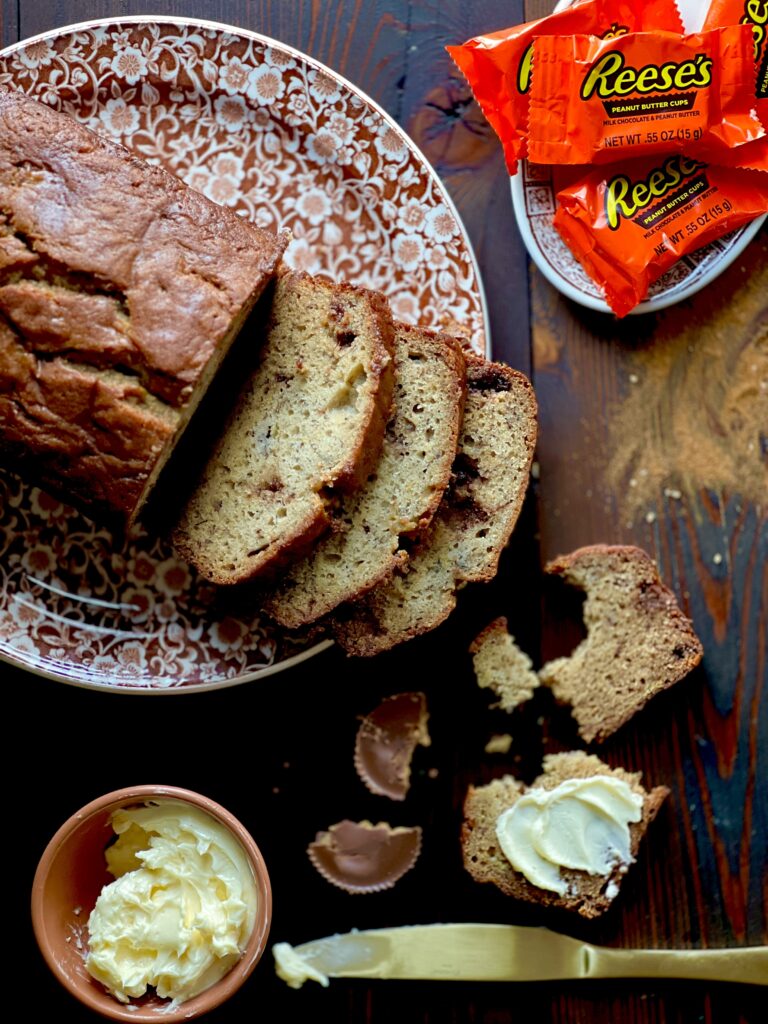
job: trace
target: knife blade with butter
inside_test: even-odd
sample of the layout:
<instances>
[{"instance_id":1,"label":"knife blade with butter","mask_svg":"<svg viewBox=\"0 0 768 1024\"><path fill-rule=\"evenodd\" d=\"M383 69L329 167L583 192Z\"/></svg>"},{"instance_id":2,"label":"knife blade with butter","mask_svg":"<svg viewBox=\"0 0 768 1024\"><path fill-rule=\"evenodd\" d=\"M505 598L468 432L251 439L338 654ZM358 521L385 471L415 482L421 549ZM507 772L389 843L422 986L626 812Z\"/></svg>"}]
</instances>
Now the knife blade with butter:
<instances>
[{"instance_id":1,"label":"knife blade with butter","mask_svg":"<svg viewBox=\"0 0 768 1024\"><path fill-rule=\"evenodd\" d=\"M294 947L284 942L273 946L277 975L294 989L311 979L327 987L330 977L349 978L475 981L543 981L548 980L649 977L700 979L768 985L768 947L691 950L665 950L617 949L594 946L544 928L491 924L432 924L353 932L330 936Z\"/></svg>"}]
</instances>

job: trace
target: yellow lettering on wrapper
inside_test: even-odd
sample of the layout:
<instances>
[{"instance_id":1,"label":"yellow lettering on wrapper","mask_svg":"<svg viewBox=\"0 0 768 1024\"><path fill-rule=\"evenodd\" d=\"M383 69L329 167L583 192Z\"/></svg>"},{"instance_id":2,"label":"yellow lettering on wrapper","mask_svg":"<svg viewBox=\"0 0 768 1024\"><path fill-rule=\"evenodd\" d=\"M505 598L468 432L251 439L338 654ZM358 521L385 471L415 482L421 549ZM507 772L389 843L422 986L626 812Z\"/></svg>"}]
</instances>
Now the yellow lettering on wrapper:
<instances>
[{"instance_id":1,"label":"yellow lettering on wrapper","mask_svg":"<svg viewBox=\"0 0 768 1024\"><path fill-rule=\"evenodd\" d=\"M625 96L634 92L644 93L670 91L680 89L699 89L711 86L713 59L702 52L694 58L677 64L671 61L662 65L648 64L639 69L626 66L624 55L620 51L612 50L601 57L590 69L582 85L581 98L588 101L595 93L602 99L609 99L615 96Z\"/></svg>"},{"instance_id":2,"label":"yellow lettering on wrapper","mask_svg":"<svg viewBox=\"0 0 768 1024\"><path fill-rule=\"evenodd\" d=\"M624 174L617 175L607 183L605 203L606 216L610 230L618 230L621 218L630 219L657 200L662 198L697 171L704 168L707 164L681 156L674 156L665 161L662 167L651 171L647 178L634 182Z\"/></svg>"}]
</instances>

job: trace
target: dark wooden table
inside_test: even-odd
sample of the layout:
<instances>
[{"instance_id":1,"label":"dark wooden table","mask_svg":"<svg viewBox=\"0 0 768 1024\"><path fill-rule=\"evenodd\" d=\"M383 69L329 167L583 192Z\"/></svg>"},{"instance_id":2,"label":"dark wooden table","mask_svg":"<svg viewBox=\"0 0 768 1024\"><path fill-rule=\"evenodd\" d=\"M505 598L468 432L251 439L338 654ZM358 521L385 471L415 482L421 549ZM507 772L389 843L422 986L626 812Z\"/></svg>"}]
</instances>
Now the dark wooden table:
<instances>
[{"instance_id":1,"label":"dark wooden table","mask_svg":"<svg viewBox=\"0 0 768 1024\"><path fill-rule=\"evenodd\" d=\"M23 1012L44 1020L81 1020L90 1017L58 987L37 953L28 920L28 892L37 858L60 821L89 798L119 786L152 781L195 788L226 805L251 828L271 869L276 903L272 939L295 943L350 928L450 920L544 923L599 942L630 947L715 947L765 943L768 936L768 712L766 699L768 342L768 237L764 232L714 287L663 315L617 322L565 302L527 263L513 220L501 151L443 50L445 44L547 12L552 0L500 0L407 2L287 0L1 0L2 45L60 25L106 15L154 13L200 16L254 29L308 52L346 75L396 117L430 158L455 199L476 248L489 300L495 355L531 375L541 408L538 474L496 584L466 590L451 623L434 634L371 662L347 660L335 649L284 675L215 694L153 699L80 691L3 668L11 813L4 819L12 910L6 913L7 983L23 978ZM704 667L642 714L603 748L606 758L673 790L612 912L592 926L519 908L488 887L476 886L461 868L458 835L465 786L510 771L532 778L544 751L566 749L577 740L570 721L544 694L512 719L492 710L473 682L466 648L474 633L495 614L507 614L522 645L540 660L569 649L578 637L578 615L539 574L546 559L582 544L601 541L638 543L654 554L705 643ZM700 1021L727 1024L768 1019L766 992L721 985L632 981L596 984L502 985L338 982L293 993L275 979L268 955L243 991L209 1020L304 1020L324 1015L334 1021L576 1022L654 1024ZM424 850L418 866L389 893L351 898L316 876L304 851L316 831L346 816L424 826ZM366 793L351 767L356 720L385 694L422 688L430 699L432 746L416 755L413 790L402 807ZM508 756L483 753L490 733L510 731L515 738Z\"/></svg>"}]
</instances>

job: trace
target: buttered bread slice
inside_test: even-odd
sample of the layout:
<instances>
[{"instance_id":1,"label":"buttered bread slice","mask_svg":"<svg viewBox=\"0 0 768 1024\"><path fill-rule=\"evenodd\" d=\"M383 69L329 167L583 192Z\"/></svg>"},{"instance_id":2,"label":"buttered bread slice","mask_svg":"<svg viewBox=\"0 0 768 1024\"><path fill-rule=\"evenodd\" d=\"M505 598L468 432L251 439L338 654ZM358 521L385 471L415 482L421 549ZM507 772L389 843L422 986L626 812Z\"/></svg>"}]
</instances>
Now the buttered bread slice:
<instances>
[{"instance_id":1,"label":"buttered bread slice","mask_svg":"<svg viewBox=\"0 0 768 1024\"><path fill-rule=\"evenodd\" d=\"M394 572L407 558L401 541L429 526L449 480L461 421L465 389L465 363L459 342L445 335L398 324L395 347L395 396L378 463L366 483L338 506L331 531L317 543L306 557L294 563L263 605L265 611L283 625L292 629L319 619L344 602L360 597Z\"/></svg>"},{"instance_id":2,"label":"buttered bread slice","mask_svg":"<svg viewBox=\"0 0 768 1024\"><path fill-rule=\"evenodd\" d=\"M434 628L444 621L456 605L456 590L465 583L488 581L496 574L499 558L517 520L527 485L536 437L536 405L531 384L521 373L472 355L467 360L467 393L465 411L452 478L429 531L411 554L406 570L370 591L367 596L335 614L333 630L338 641L349 654L370 656Z\"/></svg>"},{"instance_id":3,"label":"buttered bread slice","mask_svg":"<svg viewBox=\"0 0 768 1024\"><path fill-rule=\"evenodd\" d=\"M204 577L218 584L239 583L280 568L307 550L310 543L328 528L331 518L329 489L352 490L365 480L378 458L392 400L394 327L386 300L381 295L348 285L336 285L304 275L286 274L278 279L257 369L242 390L231 417L173 533L175 547Z\"/></svg>"}]
</instances>

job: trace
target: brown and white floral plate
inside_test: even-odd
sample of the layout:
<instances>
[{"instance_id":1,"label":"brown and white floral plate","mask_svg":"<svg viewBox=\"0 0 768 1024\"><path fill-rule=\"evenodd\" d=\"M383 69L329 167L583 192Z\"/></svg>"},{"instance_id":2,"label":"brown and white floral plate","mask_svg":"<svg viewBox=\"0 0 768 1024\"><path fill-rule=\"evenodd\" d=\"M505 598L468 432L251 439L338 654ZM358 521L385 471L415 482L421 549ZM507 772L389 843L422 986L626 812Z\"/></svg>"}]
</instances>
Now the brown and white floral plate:
<instances>
[{"instance_id":1,"label":"brown and white floral plate","mask_svg":"<svg viewBox=\"0 0 768 1024\"><path fill-rule=\"evenodd\" d=\"M63 28L14 45L0 53L0 87L19 89L121 142L146 159L161 163L210 198L269 228L289 228L293 236L285 260L292 267L386 292L397 319L429 326L464 324L477 351L488 352L486 311L476 261L453 204L428 162L396 124L371 100L330 69L299 52L248 31L208 22L154 17L96 21ZM138 529L124 542L10 473L0 471L0 658L53 679L95 688L152 692L183 692L231 685L285 669L329 645L306 636L288 636L260 617L258 610L227 602L173 555L166 543Z\"/></svg>"}]
</instances>

